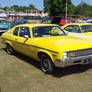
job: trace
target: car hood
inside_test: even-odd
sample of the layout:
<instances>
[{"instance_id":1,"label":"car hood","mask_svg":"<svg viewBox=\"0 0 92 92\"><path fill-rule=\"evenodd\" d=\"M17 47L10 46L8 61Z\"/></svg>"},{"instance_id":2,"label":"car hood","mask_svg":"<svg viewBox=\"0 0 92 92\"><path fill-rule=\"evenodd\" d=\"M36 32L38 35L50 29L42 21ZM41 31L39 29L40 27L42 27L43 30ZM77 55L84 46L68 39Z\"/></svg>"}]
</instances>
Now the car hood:
<instances>
[{"instance_id":1,"label":"car hood","mask_svg":"<svg viewBox=\"0 0 92 92\"><path fill-rule=\"evenodd\" d=\"M48 37L34 38L33 44L36 46L48 49L56 51L54 50L58 51L56 50L61 51L59 50L66 51L75 50L82 49L91 48L92 46L92 41L90 40L88 40L76 37L66 36L57 36L53 37Z\"/></svg>"}]
</instances>

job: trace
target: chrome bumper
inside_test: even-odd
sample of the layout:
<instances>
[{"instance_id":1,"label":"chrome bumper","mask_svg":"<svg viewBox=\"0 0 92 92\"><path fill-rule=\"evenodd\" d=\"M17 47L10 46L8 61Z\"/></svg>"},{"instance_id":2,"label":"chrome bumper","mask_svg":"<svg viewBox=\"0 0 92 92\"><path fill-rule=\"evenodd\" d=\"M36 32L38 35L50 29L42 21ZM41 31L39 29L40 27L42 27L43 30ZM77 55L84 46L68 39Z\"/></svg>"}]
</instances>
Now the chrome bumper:
<instances>
[{"instance_id":1,"label":"chrome bumper","mask_svg":"<svg viewBox=\"0 0 92 92\"><path fill-rule=\"evenodd\" d=\"M7 32L9 30L0 30L0 33Z\"/></svg>"},{"instance_id":2,"label":"chrome bumper","mask_svg":"<svg viewBox=\"0 0 92 92\"><path fill-rule=\"evenodd\" d=\"M74 65L79 64L83 64L83 65L87 64L92 63L92 55L85 55L87 56L74 57L62 60L58 59L56 59L55 66L58 67L62 67Z\"/></svg>"}]
</instances>

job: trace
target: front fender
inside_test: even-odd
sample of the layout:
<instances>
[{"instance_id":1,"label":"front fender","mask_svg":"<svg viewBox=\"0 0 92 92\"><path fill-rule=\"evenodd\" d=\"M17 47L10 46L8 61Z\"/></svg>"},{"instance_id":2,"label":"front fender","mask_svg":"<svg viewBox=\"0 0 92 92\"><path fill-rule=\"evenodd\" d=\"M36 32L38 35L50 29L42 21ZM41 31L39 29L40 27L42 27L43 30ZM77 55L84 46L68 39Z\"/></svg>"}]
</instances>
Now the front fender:
<instances>
[{"instance_id":1,"label":"front fender","mask_svg":"<svg viewBox=\"0 0 92 92\"><path fill-rule=\"evenodd\" d=\"M55 57L57 56L56 53L50 52L49 51L40 49L38 52L39 54L41 52L47 54L51 59L54 64L55 62Z\"/></svg>"}]
</instances>

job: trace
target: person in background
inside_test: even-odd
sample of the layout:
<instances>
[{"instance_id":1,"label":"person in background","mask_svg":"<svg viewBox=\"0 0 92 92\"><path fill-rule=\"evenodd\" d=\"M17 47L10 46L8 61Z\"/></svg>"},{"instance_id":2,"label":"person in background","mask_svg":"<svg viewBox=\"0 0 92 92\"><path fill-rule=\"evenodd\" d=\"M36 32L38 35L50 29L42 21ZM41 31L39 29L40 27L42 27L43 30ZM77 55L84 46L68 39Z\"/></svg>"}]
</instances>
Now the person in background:
<instances>
[{"instance_id":1,"label":"person in background","mask_svg":"<svg viewBox=\"0 0 92 92\"><path fill-rule=\"evenodd\" d=\"M61 19L59 24L62 26L68 23L67 20L66 20L63 18Z\"/></svg>"}]
</instances>

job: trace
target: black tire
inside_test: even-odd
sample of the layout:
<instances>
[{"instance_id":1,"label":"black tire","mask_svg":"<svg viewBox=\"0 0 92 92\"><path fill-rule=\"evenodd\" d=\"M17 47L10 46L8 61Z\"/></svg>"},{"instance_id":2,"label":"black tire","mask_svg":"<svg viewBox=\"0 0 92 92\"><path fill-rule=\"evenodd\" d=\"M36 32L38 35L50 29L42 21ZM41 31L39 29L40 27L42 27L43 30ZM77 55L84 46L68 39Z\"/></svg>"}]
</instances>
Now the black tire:
<instances>
[{"instance_id":1,"label":"black tire","mask_svg":"<svg viewBox=\"0 0 92 92\"><path fill-rule=\"evenodd\" d=\"M6 44L6 51L9 55L13 55L14 54L14 50L10 44Z\"/></svg>"},{"instance_id":2,"label":"black tire","mask_svg":"<svg viewBox=\"0 0 92 92\"><path fill-rule=\"evenodd\" d=\"M42 54L41 57L40 61L41 59L41 68L43 72L49 74L53 73L54 69L54 65L51 60L49 56L45 54Z\"/></svg>"}]
</instances>

